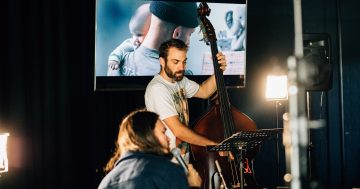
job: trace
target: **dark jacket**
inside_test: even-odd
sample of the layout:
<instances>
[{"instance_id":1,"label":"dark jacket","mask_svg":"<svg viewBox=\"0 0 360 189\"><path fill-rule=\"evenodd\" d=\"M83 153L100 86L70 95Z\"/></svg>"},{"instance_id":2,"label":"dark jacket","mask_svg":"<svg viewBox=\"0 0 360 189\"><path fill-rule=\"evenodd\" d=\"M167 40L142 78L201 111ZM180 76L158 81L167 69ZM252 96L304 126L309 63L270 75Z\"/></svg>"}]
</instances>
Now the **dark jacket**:
<instances>
[{"instance_id":1,"label":"dark jacket","mask_svg":"<svg viewBox=\"0 0 360 189\"><path fill-rule=\"evenodd\" d=\"M98 188L101 189L170 189L187 189L189 188L186 175L185 174L183 168L178 165L171 162L169 157L162 156L148 153L134 152L126 152L116 163L115 168L108 173L103 179L100 184Z\"/></svg>"}]
</instances>

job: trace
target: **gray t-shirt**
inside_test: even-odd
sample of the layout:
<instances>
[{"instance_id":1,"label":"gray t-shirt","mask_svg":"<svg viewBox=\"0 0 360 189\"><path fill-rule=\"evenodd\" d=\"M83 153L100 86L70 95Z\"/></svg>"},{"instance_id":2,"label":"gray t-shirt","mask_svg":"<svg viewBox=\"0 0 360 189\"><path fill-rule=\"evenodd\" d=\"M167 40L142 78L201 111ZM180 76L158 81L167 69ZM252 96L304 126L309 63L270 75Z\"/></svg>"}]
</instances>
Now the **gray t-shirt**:
<instances>
[{"instance_id":1,"label":"gray t-shirt","mask_svg":"<svg viewBox=\"0 0 360 189\"><path fill-rule=\"evenodd\" d=\"M133 51L124 53L123 63L122 61L120 64L120 75L125 76L152 76L158 74L160 71L159 54L157 50L147 48L143 46L140 46L140 47Z\"/></svg>"},{"instance_id":2,"label":"gray t-shirt","mask_svg":"<svg viewBox=\"0 0 360 189\"><path fill-rule=\"evenodd\" d=\"M187 98L193 97L199 89L199 84L185 77L180 81L173 83L167 81L157 74L154 77L147 86L145 94L145 102L147 110L155 112L159 114L161 121L172 116L178 115L181 122L185 125L189 125L189 114ZM173 133L168 129L166 133L170 140L170 149L174 148L176 144L176 139Z\"/></svg>"}]
</instances>

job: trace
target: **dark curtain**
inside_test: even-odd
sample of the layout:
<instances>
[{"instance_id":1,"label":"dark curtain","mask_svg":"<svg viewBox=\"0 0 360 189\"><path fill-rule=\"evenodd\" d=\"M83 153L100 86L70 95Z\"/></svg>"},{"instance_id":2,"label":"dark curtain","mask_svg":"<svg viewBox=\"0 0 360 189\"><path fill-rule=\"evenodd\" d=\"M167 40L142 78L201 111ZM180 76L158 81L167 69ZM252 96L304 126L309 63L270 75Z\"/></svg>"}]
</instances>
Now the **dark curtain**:
<instances>
[{"instance_id":1,"label":"dark curtain","mask_svg":"<svg viewBox=\"0 0 360 189\"><path fill-rule=\"evenodd\" d=\"M10 132L8 145L10 164L10 171L0 178L0 188L95 188L100 181L102 174L102 167L110 155L116 135L118 123L127 112L138 107L144 106L143 100L143 92L133 92L131 96L120 92L95 93L93 89L94 61L95 1L63 1L59 0L51 1L27 1L16 0L2 2L1 9L1 47L2 45L0 76L0 132Z\"/></svg>"}]
</instances>

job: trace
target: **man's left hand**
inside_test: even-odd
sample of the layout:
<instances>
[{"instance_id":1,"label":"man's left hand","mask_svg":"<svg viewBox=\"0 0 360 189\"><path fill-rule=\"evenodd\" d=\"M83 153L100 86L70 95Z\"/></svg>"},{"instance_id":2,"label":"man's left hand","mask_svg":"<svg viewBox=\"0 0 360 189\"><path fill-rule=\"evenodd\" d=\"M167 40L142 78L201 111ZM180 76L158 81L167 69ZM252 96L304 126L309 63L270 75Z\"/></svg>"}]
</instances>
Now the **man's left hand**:
<instances>
[{"instance_id":1,"label":"man's left hand","mask_svg":"<svg viewBox=\"0 0 360 189\"><path fill-rule=\"evenodd\" d=\"M220 68L222 71L223 73L226 69L227 63L225 57L225 56L222 52L218 52L216 56L219 64L220 64Z\"/></svg>"}]
</instances>

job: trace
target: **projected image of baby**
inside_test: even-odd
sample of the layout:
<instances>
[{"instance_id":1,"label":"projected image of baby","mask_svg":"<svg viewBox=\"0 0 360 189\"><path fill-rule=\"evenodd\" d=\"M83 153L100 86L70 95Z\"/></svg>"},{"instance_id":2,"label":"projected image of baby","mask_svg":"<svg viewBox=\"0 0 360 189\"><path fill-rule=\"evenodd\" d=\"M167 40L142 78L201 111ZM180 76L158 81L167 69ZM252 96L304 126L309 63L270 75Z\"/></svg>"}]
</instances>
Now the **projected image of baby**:
<instances>
[{"instance_id":1,"label":"projected image of baby","mask_svg":"<svg viewBox=\"0 0 360 189\"><path fill-rule=\"evenodd\" d=\"M115 50L115 54L120 54L123 56L116 55L109 58L110 65L108 71L108 76L154 76L160 72L159 54L158 49L163 42L172 39L179 39L183 41L188 45L190 44L190 38L195 29L198 25L197 14L197 9L196 2L185 2L163 1L151 1L150 4L146 10L150 11L151 16L150 25L143 40L139 46L131 51L127 50ZM185 70L185 75L191 75L193 74L191 70ZM114 64L112 63L118 59L119 64Z\"/></svg>"},{"instance_id":2,"label":"projected image of baby","mask_svg":"<svg viewBox=\"0 0 360 189\"><path fill-rule=\"evenodd\" d=\"M240 51L245 49L245 38L246 30L245 26L246 20L246 5L241 5L235 6L233 10L229 10L226 14L225 19L229 32L232 38L231 45L231 50L236 51Z\"/></svg>"},{"instance_id":3,"label":"projected image of baby","mask_svg":"<svg viewBox=\"0 0 360 189\"><path fill-rule=\"evenodd\" d=\"M138 7L134 14L131 18L129 22L129 30L132 36L132 38L127 39L120 44L117 48L110 53L108 60L108 67L107 76L120 76L120 66L123 62L124 57L127 52L132 52L140 46L144 39L150 27L151 15L149 7L149 3L142 5ZM136 73L130 73L127 75L133 75Z\"/></svg>"}]
</instances>

